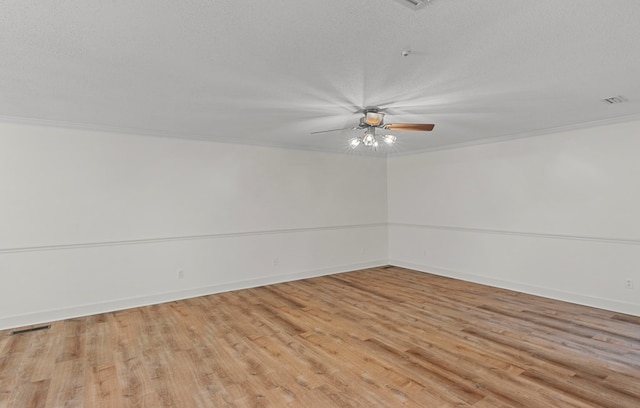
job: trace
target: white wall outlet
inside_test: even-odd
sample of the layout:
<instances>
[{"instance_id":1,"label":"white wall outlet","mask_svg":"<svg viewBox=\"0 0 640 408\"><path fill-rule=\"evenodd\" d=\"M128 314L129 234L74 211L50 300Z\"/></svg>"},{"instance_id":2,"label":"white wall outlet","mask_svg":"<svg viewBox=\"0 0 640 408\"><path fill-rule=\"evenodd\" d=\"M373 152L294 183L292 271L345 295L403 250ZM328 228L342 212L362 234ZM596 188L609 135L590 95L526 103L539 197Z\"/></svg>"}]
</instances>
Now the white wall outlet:
<instances>
[{"instance_id":1,"label":"white wall outlet","mask_svg":"<svg viewBox=\"0 0 640 408\"><path fill-rule=\"evenodd\" d=\"M273 260L273 266L277 266L279 265L279 261L278 257L274 257Z\"/></svg>"},{"instance_id":2,"label":"white wall outlet","mask_svg":"<svg viewBox=\"0 0 640 408\"><path fill-rule=\"evenodd\" d=\"M625 282L625 288L629 289L633 289L634 288L634 284L632 279L626 279Z\"/></svg>"},{"instance_id":3,"label":"white wall outlet","mask_svg":"<svg viewBox=\"0 0 640 408\"><path fill-rule=\"evenodd\" d=\"M180 269L177 270L177 275L178 279L183 279L184 277L184 270Z\"/></svg>"}]
</instances>

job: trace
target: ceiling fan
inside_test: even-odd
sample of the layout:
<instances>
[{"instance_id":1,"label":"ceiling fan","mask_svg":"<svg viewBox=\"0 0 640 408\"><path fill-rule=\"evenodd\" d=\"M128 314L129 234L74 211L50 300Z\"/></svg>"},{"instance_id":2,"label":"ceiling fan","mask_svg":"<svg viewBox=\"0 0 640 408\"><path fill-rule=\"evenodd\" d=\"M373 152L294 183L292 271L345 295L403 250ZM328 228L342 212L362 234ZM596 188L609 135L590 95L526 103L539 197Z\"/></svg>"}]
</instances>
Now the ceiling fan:
<instances>
[{"instance_id":1,"label":"ceiling fan","mask_svg":"<svg viewBox=\"0 0 640 408\"><path fill-rule=\"evenodd\" d=\"M411 131L430 131L434 129L435 124L401 123L385 123L384 120L385 113L379 108L372 105L361 110L364 116L360 118L359 124L355 127L312 132L311 134L315 134L331 132L349 129L354 130L361 129L365 130L364 134L355 137L349 140L349 145L354 149L359 146L363 145L376 151L381 141L389 145L393 145L396 141L396 136L390 134L386 134L381 136L376 135L376 129Z\"/></svg>"}]
</instances>

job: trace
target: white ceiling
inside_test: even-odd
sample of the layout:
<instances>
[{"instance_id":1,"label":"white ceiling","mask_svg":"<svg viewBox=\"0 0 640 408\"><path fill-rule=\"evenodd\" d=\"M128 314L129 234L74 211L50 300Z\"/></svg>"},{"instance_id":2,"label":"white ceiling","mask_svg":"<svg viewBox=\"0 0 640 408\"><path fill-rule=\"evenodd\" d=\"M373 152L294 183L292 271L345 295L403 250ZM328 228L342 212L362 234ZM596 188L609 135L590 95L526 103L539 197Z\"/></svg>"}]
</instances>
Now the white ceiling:
<instances>
[{"instance_id":1,"label":"white ceiling","mask_svg":"<svg viewBox=\"0 0 640 408\"><path fill-rule=\"evenodd\" d=\"M348 130L311 136L309 132L353 126L359 121L358 109L372 104L388 108L387 122L424 122L437 124L434 132L395 132L399 142L394 152L430 149L480 140L531 135L563 127L640 115L640 2L636 0L533 0L435 0L415 11L396 0L265 0L249 1L227 0L82 0L3 0L0 9L0 120L25 122L137 133L333 151L349 151L346 142L357 131ZM628 103L607 106L600 99L618 95L626 96ZM408 57L401 56L402 50L412 50Z\"/></svg>"}]
</instances>

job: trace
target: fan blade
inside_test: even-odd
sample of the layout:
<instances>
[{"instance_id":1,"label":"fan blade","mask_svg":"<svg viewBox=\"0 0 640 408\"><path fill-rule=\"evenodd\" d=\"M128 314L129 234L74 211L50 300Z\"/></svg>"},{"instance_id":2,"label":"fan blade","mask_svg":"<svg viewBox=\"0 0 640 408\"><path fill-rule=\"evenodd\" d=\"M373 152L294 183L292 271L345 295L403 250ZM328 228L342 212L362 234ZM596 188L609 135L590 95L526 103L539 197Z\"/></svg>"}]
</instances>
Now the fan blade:
<instances>
[{"instance_id":1,"label":"fan blade","mask_svg":"<svg viewBox=\"0 0 640 408\"><path fill-rule=\"evenodd\" d=\"M310 134L315 134L333 132L345 130L352 130L356 128L350 127L346 127L348 128L343 128L337 129L327 130L311 132Z\"/></svg>"},{"instance_id":2,"label":"fan blade","mask_svg":"<svg viewBox=\"0 0 640 408\"><path fill-rule=\"evenodd\" d=\"M385 124L384 127L385 129L394 130L400 130L421 131L432 131L435 125L433 124L420 124L398 123Z\"/></svg>"}]
</instances>

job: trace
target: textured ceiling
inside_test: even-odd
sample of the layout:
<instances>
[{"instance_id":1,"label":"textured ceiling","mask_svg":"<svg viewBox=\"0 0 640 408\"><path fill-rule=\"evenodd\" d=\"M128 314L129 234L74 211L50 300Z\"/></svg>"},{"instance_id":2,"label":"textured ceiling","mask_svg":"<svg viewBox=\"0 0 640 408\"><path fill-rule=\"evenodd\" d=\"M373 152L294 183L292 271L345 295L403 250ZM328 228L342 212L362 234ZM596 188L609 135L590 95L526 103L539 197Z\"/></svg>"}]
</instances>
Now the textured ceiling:
<instances>
[{"instance_id":1,"label":"textured ceiling","mask_svg":"<svg viewBox=\"0 0 640 408\"><path fill-rule=\"evenodd\" d=\"M430 149L488 139L523 136L582 124L640 115L640 3L636 0L547 0L525 1L501 0L435 0L416 11L395 0L327 0L303 2L296 0L239 1L235 0L140 0L136 1L100 0L3 0L0 12L0 121L18 121L156 135L347 152L346 141L357 132L350 130L311 136L310 132L357 125L360 107L377 104L387 108L387 122L435 122L434 132L395 132L399 142L394 152ZM599 99L623 94L629 102L609 106ZM402 50L412 50L408 57L401 56Z\"/></svg>"}]
</instances>

